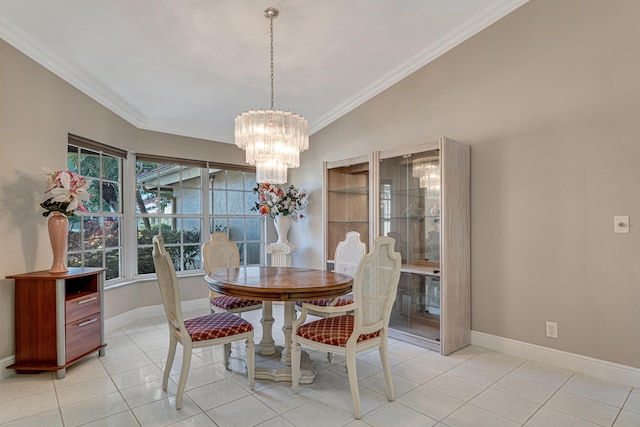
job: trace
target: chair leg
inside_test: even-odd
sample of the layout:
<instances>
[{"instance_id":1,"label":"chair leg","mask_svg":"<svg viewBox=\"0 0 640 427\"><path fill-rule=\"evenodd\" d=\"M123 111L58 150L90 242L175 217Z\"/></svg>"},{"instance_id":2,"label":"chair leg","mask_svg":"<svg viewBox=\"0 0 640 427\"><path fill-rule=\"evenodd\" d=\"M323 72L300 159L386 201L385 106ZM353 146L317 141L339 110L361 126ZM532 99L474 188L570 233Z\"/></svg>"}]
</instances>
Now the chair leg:
<instances>
[{"instance_id":1,"label":"chair leg","mask_svg":"<svg viewBox=\"0 0 640 427\"><path fill-rule=\"evenodd\" d=\"M246 351L247 369L247 373L250 389L253 390L255 383L255 350L254 345L253 336L249 336L246 341L246 348L245 353Z\"/></svg>"},{"instance_id":2,"label":"chair leg","mask_svg":"<svg viewBox=\"0 0 640 427\"><path fill-rule=\"evenodd\" d=\"M361 412L359 392L357 375L356 368L356 356L355 351L346 350L346 363L348 371L348 375L354 407L354 413L356 419L361 419Z\"/></svg>"},{"instance_id":3,"label":"chair leg","mask_svg":"<svg viewBox=\"0 0 640 427\"><path fill-rule=\"evenodd\" d=\"M189 371L192 354L192 347L190 342L183 344L183 358L178 385L176 396L176 409L181 409L182 405L182 400L185 387Z\"/></svg>"},{"instance_id":4,"label":"chair leg","mask_svg":"<svg viewBox=\"0 0 640 427\"><path fill-rule=\"evenodd\" d=\"M163 375L162 390L166 391L168 387L168 381L170 374L171 369L174 361L177 344L177 340L171 335L167 358Z\"/></svg>"},{"instance_id":5,"label":"chair leg","mask_svg":"<svg viewBox=\"0 0 640 427\"><path fill-rule=\"evenodd\" d=\"M384 374L388 400L393 402L394 398L394 391L391 373L388 358L387 341L383 339L383 342L379 349L380 356Z\"/></svg>"},{"instance_id":6,"label":"chair leg","mask_svg":"<svg viewBox=\"0 0 640 427\"><path fill-rule=\"evenodd\" d=\"M231 347L231 343L228 343L224 344L224 365L226 370L230 370L230 363Z\"/></svg>"},{"instance_id":7,"label":"chair leg","mask_svg":"<svg viewBox=\"0 0 640 427\"><path fill-rule=\"evenodd\" d=\"M300 344L294 340L292 340L291 347L291 361L292 383L292 389L295 394L297 394L299 389L300 370L301 348Z\"/></svg>"}]
</instances>

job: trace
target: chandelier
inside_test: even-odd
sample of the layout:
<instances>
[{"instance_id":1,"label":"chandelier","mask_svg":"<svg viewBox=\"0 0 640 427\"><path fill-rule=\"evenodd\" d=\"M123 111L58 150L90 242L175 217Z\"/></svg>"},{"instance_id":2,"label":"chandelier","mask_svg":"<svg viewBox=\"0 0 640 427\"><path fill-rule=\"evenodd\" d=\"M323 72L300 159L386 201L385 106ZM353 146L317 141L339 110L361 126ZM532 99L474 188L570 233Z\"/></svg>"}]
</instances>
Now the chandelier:
<instances>
[{"instance_id":1,"label":"chandelier","mask_svg":"<svg viewBox=\"0 0 640 427\"><path fill-rule=\"evenodd\" d=\"M256 166L256 182L261 183L284 184L287 180L287 168L299 167L299 153L309 148L308 129L308 122L302 116L286 111L274 110L274 73L273 20L280 14L277 8L269 7L264 12L264 16L270 20L270 69L271 91L271 110L252 110L244 112L237 116L235 120L235 144L246 151L246 162Z\"/></svg>"},{"instance_id":2,"label":"chandelier","mask_svg":"<svg viewBox=\"0 0 640 427\"><path fill-rule=\"evenodd\" d=\"M414 160L412 164L412 176L419 179L419 187L427 189L427 199L440 199L440 169L439 158L431 158L422 158Z\"/></svg>"}]
</instances>

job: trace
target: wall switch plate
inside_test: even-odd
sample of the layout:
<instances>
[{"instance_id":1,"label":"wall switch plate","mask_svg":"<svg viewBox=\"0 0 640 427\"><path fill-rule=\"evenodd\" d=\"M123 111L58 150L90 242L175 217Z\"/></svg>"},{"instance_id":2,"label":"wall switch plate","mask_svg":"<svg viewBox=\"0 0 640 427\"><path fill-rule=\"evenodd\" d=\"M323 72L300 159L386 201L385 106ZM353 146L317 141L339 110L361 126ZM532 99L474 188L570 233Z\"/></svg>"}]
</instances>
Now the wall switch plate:
<instances>
[{"instance_id":1,"label":"wall switch plate","mask_svg":"<svg viewBox=\"0 0 640 427\"><path fill-rule=\"evenodd\" d=\"M558 327L557 322L553 322L547 321L546 324L546 336L552 338L558 338Z\"/></svg>"},{"instance_id":2,"label":"wall switch plate","mask_svg":"<svg viewBox=\"0 0 640 427\"><path fill-rule=\"evenodd\" d=\"M627 234L631 231L629 231L630 225L629 220L629 216L614 216L614 233L623 233Z\"/></svg>"}]
</instances>

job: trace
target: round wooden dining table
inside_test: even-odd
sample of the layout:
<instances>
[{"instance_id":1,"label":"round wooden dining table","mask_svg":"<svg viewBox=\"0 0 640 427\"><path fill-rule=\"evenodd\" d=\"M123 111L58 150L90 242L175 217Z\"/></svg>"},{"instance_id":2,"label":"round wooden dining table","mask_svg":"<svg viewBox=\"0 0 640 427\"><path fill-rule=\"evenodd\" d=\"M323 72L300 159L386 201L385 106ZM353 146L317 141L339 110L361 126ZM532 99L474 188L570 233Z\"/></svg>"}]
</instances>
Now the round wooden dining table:
<instances>
[{"instance_id":1,"label":"round wooden dining table","mask_svg":"<svg viewBox=\"0 0 640 427\"><path fill-rule=\"evenodd\" d=\"M205 277L211 290L220 294L263 301L263 336L256 357L256 378L278 381L291 381L291 341L292 325L295 315L294 302L300 301L335 298L350 292L353 284L353 278L348 275L322 270L288 267L270 267L251 266L247 267L219 269ZM284 347L278 348L274 343L271 330L273 322L271 301L284 301ZM301 362L301 383L311 383L315 377L308 355L304 356Z\"/></svg>"}]
</instances>

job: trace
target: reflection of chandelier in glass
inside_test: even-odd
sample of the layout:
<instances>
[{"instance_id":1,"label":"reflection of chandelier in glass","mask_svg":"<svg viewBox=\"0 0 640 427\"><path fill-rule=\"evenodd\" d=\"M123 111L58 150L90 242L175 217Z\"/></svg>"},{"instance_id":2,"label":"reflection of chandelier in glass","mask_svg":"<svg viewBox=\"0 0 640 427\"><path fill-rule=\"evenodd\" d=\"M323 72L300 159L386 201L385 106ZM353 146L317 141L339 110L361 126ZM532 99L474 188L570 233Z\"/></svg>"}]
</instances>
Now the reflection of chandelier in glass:
<instances>
[{"instance_id":1,"label":"reflection of chandelier in glass","mask_svg":"<svg viewBox=\"0 0 640 427\"><path fill-rule=\"evenodd\" d=\"M440 168L439 159L431 157L432 158L422 158L414 160L412 164L412 176L418 178L419 178L419 187L427 189L427 199L440 199Z\"/></svg>"},{"instance_id":2,"label":"reflection of chandelier in glass","mask_svg":"<svg viewBox=\"0 0 640 427\"><path fill-rule=\"evenodd\" d=\"M238 115L235 120L235 142L238 147L246 150L246 162L256 166L256 182L262 183L285 184L287 179L287 168L299 167L299 153L309 148L308 129L308 122L302 116L289 112L274 110L274 84L273 21L279 14L278 9L271 7L264 10L264 16L270 20L271 48L270 52L271 56L271 110L250 110Z\"/></svg>"}]
</instances>

